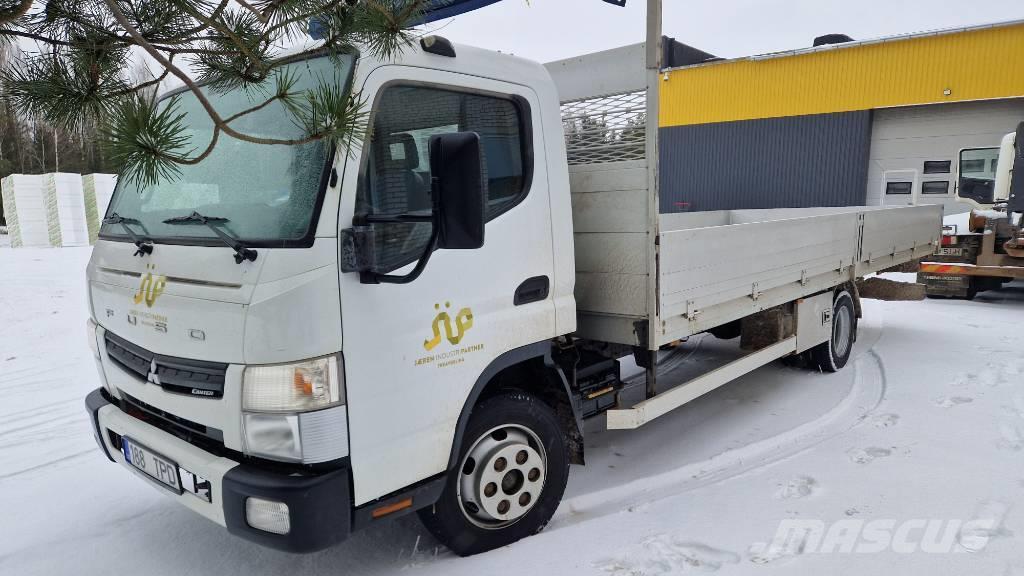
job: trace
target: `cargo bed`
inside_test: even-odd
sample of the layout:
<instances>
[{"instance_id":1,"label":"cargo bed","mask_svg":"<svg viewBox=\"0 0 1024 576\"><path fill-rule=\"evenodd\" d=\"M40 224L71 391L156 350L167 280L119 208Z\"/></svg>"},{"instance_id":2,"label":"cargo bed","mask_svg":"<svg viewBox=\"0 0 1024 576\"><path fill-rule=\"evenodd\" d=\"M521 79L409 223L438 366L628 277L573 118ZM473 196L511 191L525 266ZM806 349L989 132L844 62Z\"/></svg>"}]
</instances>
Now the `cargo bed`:
<instances>
[{"instance_id":1,"label":"cargo bed","mask_svg":"<svg viewBox=\"0 0 1024 576\"><path fill-rule=\"evenodd\" d=\"M654 350L663 345L779 305L853 281L859 277L931 254L941 239L942 206L792 208L689 212L687 205L671 207L672 213L664 213L658 190L672 186L654 159L665 156L659 152L657 76L645 71L642 44L553 63L547 67L560 91L572 196L576 264L577 336L585 339L629 345Z\"/></svg>"}]
</instances>

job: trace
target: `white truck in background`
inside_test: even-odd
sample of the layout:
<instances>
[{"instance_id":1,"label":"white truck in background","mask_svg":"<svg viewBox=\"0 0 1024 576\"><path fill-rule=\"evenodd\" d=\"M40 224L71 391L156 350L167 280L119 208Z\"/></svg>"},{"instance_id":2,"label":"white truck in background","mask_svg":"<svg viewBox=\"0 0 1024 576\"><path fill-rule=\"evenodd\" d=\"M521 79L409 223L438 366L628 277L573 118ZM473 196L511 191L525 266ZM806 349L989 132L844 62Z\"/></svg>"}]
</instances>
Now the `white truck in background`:
<instances>
[{"instance_id":1,"label":"white truck in background","mask_svg":"<svg viewBox=\"0 0 1024 576\"><path fill-rule=\"evenodd\" d=\"M559 505L571 464L584 461L583 419L605 415L608 428L633 429L772 360L802 354L823 370L839 370L851 355L859 313L856 279L934 252L940 237L941 207L849 207L658 214L657 68L629 51L609 51L547 68L536 63L430 37L389 63L356 54L291 63L297 78L331 73L372 102L372 136L350 152L322 142L282 149L224 138L206 161L183 168L180 180L141 190L120 179L88 268L90 306L89 337L103 383L85 401L101 452L200 514L243 538L296 553L323 549L374 523L416 510L436 536L460 556L486 551L540 531ZM667 391L657 386L655 354L660 347L704 331L740 339L748 355ZM647 368L646 398L632 406L622 398L618 359L631 353ZM250 130L289 138L297 128L272 104L239 120ZM193 95L183 93L177 104L200 139L212 128ZM249 104L240 92L208 94L224 115ZM592 128L617 110L627 124Z\"/></svg>"},{"instance_id":2,"label":"white truck in background","mask_svg":"<svg viewBox=\"0 0 1024 576\"><path fill-rule=\"evenodd\" d=\"M969 205L970 212L945 217L941 245L934 254L921 262L918 273L918 282L925 285L927 296L972 299L980 292L998 289L1008 282L1024 278L1024 180L1012 178L1024 165L1024 122L1020 122L1016 131L1005 135L999 147L967 149L961 151L957 171L956 197L958 202Z\"/></svg>"}]
</instances>

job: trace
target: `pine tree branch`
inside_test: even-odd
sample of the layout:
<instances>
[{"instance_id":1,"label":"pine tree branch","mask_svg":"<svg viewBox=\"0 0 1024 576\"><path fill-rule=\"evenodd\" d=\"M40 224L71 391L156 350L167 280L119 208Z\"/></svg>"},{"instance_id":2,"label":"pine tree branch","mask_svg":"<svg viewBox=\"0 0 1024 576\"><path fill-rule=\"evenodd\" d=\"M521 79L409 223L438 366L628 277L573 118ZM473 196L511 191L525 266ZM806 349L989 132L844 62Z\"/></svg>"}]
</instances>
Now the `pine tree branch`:
<instances>
[{"instance_id":1,"label":"pine tree branch","mask_svg":"<svg viewBox=\"0 0 1024 576\"><path fill-rule=\"evenodd\" d=\"M0 29L0 37L5 36L13 36L30 39L46 44L54 46L70 47L74 45L69 42L52 38L37 34L22 31L6 29Z\"/></svg>"},{"instance_id":2,"label":"pine tree branch","mask_svg":"<svg viewBox=\"0 0 1024 576\"><path fill-rule=\"evenodd\" d=\"M256 17L265 25L269 20L269 15L266 15L258 9L250 4L244 0L235 0L235 3L251 13Z\"/></svg>"},{"instance_id":3,"label":"pine tree branch","mask_svg":"<svg viewBox=\"0 0 1024 576\"><path fill-rule=\"evenodd\" d=\"M136 94L148 88L155 87L164 81L169 74L170 70L168 68L164 68L163 72L158 76L152 79L121 90L115 91L111 93L112 97L126 96L130 94ZM168 61L172 62L176 54L173 52L169 54Z\"/></svg>"},{"instance_id":4,"label":"pine tree branch","mask_svg":"<svg viewBox=\"0 0 1024 576\"><path fill-rule=\"evenodd\" d=\"M33 3L33 0L21 0L20 3L14 6L10 6L3 10L0 10L0 24L6 24L10 22L13 22L24 16L30 9Z\"/></svg>"},{"instance_id":5,"label":"pine tree branch","mask_svg":"<svg viewBox=\"0 0 1024 576\"><path fill-rule=\"evenodd\" d=\"M223 25L223 21L219 18L215 19L208 18L196 10L187 2L184 2L184 8L192 17L227 37L249 61L252 65L259 66L261 75L260 80L265 79L267 71L262 64L262 59L258 58L244 42L228 27Z\"/></svg>"},{"instance_id":6,"label":"pine tree branch","mask_svg":"<svg viewBox=\"0 0 1024 576\"><path fill-rule=\"evenodd\" d=\"M153 39L155 41L164 44L171 44L191 42L200 34L210 27L205 24L201 24L182 31L180 33L168 38ZM231 0L223 0L212 13L210 17L215 20L219 18L228 5Z\"/></svg>"},{"instance_id":7,"label":"pine tree branch","mask_svg":"<svg viewBox=\"0 0 1024 576\"><path fill-rule=\"evenodd\" d=\"M343 4L348 4L347 0L334 0L325 6L319 6L314 10L309 11L295 15L269 27L266 31L270 34L274 34L288 27L303 21L307 21L318 16L322 15L328 11L336 8Z\"/></svg>"},{"instance_id":8,"label":"pine tree branch","mask_svg":"<svg viewBox=\"0 0 1024 576\"><path fill-rule=\"evenodd\" d=\"M188 89L196 98L213 122L216 128L228 135L239 140L256 144L277 145L299 145L323 139L327 134L315 134L299 139L281 139L257 137L239 132L227 124L210 102L202 90L191 78L148 42L134 26L130 23L117 5L116 0L104 0L117 22L136 43L162 66L182 81Z\"/></svg>"}]
</instances>

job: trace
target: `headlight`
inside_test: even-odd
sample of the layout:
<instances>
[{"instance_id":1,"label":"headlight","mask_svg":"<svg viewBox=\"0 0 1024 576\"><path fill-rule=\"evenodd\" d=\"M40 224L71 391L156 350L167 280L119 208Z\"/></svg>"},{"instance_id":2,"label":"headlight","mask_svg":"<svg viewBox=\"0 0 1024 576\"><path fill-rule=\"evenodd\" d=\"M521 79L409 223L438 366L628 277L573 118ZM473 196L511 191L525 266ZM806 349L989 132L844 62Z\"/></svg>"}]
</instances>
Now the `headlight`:
<instances>
[{"instance_id":1,"label":"headlight","mask_svg":"<svg viewBox=\"0 0 1024 576\"><path fill-rule=\"evenodd\" d=\"M348 455L347 413L345 406L335 406L327 409L297 414L265 413L243 413L243 425L244 449L247 454L280 461L312 464L336 460Z\"/></svg>"},{"instance_id":2,"label":"headlight","mask_svg":"<svg viewBox=\"0 0 1024 576\"><path fill-rule=\"evenodd\" d=\"M243 380L243 410L251 412L302 412L321 409L332 405L344 403L344 387L336 355L297 363L266 366L250 366L245 368Z\"/></svg>"},{"instance_id":3,"label":"headlight","mask_svg":"<svg viewBox=\"0 0 1024 576\"><path fill-rule=\"evenodd\" d=\"M243 376L243 411L242 428L245 453L281 461L311 464L335 460L348 455L347 415L343 372L338 355L290 364L246 367Z\"/></svg>"}]
</instances>

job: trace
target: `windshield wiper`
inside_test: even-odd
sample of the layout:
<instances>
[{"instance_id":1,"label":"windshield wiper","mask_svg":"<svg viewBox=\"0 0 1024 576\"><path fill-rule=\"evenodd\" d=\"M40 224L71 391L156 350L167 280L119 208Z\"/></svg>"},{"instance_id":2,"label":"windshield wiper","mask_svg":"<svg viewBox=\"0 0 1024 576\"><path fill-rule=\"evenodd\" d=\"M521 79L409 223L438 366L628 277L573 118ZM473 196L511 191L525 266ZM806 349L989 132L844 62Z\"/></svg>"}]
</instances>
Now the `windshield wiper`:
<instances>
[{"instance_id":1,"label":"windshield wiper","mask_svg":"<svg viewBox=\"0 0 1024 576\"><path fill-rule=\"evenodd\" d=\"M240 241L223 230L221 226L229 222L229 219L221 217L206 217L195 210L191 215L171 218L164 220L163 223L170 225L180 225L199 224L207 226L212 231L227 245L235 251L234 257L237 264L241 264L244 260L255 261L257 257L257 253L255 250L248 248Z\"/></svg>"},{"instance_id":2,"label":"windshield wiper","mask_svg":"<svg viewBox=\"0 0 1024 576\"><path fill-rule=\"evenodd\" d=\"M134 244L136 245L137 249L133 256L142 256L153 253L153 244L151 240L147 239L143 239L136 235L130 227L130 225L137 225L142 227L141 223L135 219L122 217L117 212L113 212L111 215L103 220L103 224L112 224L121 226Z\"/></svg>"}]
</instances>

